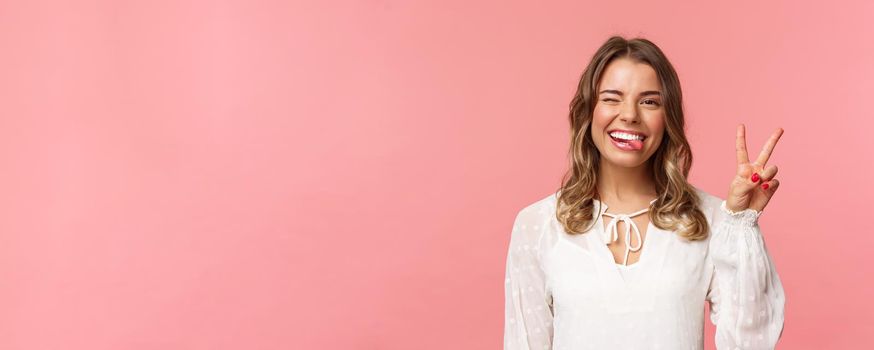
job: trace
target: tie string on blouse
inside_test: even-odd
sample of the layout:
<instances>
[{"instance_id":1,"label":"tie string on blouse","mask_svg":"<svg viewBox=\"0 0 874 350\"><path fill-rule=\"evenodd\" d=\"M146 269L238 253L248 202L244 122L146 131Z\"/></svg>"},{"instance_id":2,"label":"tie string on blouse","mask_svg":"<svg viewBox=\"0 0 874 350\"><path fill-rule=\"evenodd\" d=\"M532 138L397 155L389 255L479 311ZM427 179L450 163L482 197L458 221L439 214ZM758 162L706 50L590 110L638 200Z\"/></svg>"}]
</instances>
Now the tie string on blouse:
<instances>
[{"instance_id":1,"label":"tie string on blouse","mask_svg":"<svg viewBox=\"0 0 874 350\"><path fill-rule=\"evenodd\" d=\"M608 223L605 233L604 231L604 242L608 245L618 240L619 235L618 230L618 223L623 222L626 224L624 237L626 246L623 264L627 266L628 257L631 251L639 251L642 246L642 239L639 228L637 226L631 218L639 215L648 211L649 207L630 214L616 214L606 213L606 207L602 215L612 216L612 220ZM632 228L634 230L638 243L634 248L630 244L631 232ZM654 203L657 199L651 200L650 204Z\"/></svg>"}]
</instances>

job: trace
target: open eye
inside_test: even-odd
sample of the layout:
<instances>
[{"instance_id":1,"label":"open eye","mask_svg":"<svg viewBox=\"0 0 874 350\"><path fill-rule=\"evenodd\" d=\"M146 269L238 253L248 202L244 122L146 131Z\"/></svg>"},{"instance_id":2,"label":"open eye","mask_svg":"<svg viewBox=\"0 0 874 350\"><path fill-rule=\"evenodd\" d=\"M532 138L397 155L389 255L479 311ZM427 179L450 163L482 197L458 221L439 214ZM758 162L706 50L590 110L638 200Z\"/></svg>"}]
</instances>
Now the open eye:
<instances>
[{"instance_id":1,"label":"open eye","mask_svg":"<svg viewBox=\"0 0 874 350\"><path fill-rule=\"evenodd\" d=\"M654 106L659 106L659 105L658 101L650 99L648 99L643 101L644 103L649 102L653 102L648 104Z\"/></svg>"}]
</instances>

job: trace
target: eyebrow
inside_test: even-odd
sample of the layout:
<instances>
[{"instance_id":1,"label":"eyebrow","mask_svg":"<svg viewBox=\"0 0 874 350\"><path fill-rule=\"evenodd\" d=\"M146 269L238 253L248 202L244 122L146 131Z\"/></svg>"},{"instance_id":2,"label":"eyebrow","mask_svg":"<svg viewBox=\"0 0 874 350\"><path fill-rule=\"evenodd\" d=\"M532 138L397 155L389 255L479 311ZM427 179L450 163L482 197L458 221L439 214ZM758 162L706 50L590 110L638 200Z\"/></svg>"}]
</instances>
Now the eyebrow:
<instances>
[{"instance_id":1,"label":"eyebrow","mask_svg":"<svg viewBox=\"0 0 874 350\"><path fill-rule=\"evenodd\" d=\"M661 96L661 94L659 91L655 91L649 90L651 91L644 91L639 94L639 96L657 95ZM598 94L609 93L616 94L620 96L623 96L623 92L622 92L618 90L611 90L607 89L609 90L603 90Z\"/></svg>"}]
</instances>

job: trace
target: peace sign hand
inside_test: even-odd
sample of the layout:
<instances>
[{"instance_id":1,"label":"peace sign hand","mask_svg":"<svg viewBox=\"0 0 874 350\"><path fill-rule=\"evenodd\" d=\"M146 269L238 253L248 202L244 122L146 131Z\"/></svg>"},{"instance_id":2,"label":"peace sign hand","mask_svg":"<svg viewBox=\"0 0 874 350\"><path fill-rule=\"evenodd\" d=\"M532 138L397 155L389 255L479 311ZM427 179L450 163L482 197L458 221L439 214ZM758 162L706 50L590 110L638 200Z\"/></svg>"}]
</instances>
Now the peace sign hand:
<instances>
[{"instance_id":1,"label":"peace sign hand","mask_svg":"<svg viewBox=\"0 0 874 350\"><path fill-rule=\"evenodd\" d=\"M730 186L728 198L726 200L726 207L732 211L741 211L748 208L761 212L765 207L779 186L779 181L773 177L778 173L776 165L765 166L777 142L783 133L783 129L779 128L775 131L767 142L756 160L750 163L746 148L745 129L744 125L740 124L737 129L736 149L737 159L737 173Z\"/></svg>"}]
</instances>

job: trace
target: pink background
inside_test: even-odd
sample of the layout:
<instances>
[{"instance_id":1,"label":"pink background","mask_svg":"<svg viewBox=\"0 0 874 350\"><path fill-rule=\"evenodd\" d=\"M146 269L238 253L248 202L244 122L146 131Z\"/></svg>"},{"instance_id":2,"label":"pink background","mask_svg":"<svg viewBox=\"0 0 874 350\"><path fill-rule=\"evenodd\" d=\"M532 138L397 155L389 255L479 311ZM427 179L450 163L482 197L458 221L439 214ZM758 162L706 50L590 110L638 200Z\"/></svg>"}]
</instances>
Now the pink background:
<instances>
[{"instance_id":1,"label":"pink background","mask_svg":"<svg viewBox=\"0 0 874 350\"><path fill-rule=\"evenodd\" d=\"M786 2L724 2L713 5L613 2L554 2L391 1L233 1L0 1L0 349L500 349L503 329L503 272L512 219L518 210L555 190L565 166L568 105L580 74L596 48L611 34L648 37L663 49L677 69L684 89L689 134L695 154L691 183L722 197L733 174L735 125L746 123L752 155L777 126L786 129L770 163L778 165L781 188L759 222L788 294L786 322L780 349L859 349L874 346L871 212L874 110L874 6L871 1ZM708 322L707 347L712 350L712 327Z\"/></svg>"}]
</instances>

